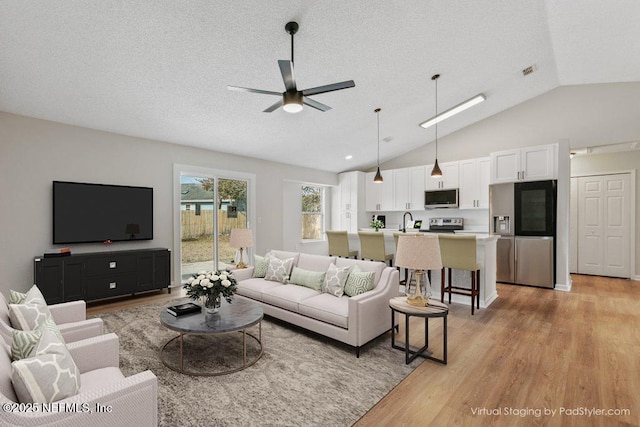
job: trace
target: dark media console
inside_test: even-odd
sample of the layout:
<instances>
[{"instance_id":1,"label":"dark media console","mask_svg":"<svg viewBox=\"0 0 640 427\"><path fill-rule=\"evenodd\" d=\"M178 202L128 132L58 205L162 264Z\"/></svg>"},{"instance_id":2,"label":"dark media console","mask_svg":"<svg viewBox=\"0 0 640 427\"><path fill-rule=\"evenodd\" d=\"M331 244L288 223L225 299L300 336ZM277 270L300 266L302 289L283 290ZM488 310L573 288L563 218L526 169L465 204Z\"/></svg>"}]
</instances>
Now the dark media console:
<instances>
[{"instance_id":1,"label":"dark media console","mask_svg":"<svg viewBox=\"0 0 640 427\"><path fill-rule=\"evenodd\" d=\"M88 301L168 288L170 293L170 250L165 248L88 253L54 257L35 257L34 262L34 282L41 291L48 304L53 304L81 299Z\"/></svg>"}]
</instances>

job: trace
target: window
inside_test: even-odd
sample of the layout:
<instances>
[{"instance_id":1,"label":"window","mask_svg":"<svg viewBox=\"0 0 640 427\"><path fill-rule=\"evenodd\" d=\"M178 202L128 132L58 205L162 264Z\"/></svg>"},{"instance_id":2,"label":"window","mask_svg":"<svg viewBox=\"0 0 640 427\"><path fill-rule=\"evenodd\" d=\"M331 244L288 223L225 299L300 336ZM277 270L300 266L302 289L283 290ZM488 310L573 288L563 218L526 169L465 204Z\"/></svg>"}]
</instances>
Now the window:
<instances>
[{"instance_id":1,"label":"window","mask_svg":"<svg viewBox=\"0 0 640 427\"><path fill-rule=\"evenodd\" d=\"M319 240L323 239L324 231L324 188L319 186L302 185L302 192L302 239Z\"/></svg>"}]
</instances>

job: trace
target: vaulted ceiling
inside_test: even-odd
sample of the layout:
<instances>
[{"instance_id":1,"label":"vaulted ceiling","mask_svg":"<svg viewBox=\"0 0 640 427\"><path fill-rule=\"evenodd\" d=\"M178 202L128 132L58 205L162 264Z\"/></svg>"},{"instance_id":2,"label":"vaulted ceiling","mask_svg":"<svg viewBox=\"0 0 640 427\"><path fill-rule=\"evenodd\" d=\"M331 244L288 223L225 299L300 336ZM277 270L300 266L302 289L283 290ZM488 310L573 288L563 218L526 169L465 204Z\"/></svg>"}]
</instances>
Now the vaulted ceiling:
<instances>
[{"instance_id":1,"label":"vaulted ceiling","mask_svg":"<svg viewBox=\"0 0 640 427\"><path fill-rule=\"evenodd\" d=\"M563 85L640 81L640 2L633 0L600 1L504 0L306 1L260 0L172 1L144 0L94 1L4 0L0 3L0 111L118 133L333 171L369 167L376 162L376 107L380 107L380 136L390 141L381 147L381 160L393 158L434 140L434 131L417 126L436 112L432 75L440 72L438 106L441 111L482 92L488 97L485 102L438 125L441 137ZM283 28L292 19L301 25L295 39L295 73L300 89L353 79L357 87L313 97L334 108L324 113L307 107L297 114L261 112L277 100L270 96L228 91L227 84L282 92L284 88L276 60L290 58L290 37ZM536 70L525 78L521 70L532 65Z\"/></svg>"}]
</instances>

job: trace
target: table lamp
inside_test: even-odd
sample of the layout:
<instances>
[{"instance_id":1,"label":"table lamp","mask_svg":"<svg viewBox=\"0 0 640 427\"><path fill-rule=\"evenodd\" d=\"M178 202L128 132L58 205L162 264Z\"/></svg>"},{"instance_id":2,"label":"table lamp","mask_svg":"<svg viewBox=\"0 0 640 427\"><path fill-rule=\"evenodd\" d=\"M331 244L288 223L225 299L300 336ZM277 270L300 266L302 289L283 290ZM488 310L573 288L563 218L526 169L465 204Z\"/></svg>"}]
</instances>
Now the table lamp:
<instances>
[{"instance_id":1,"label":"table lamp","mask_svg":"<svg viewBox=\"0 0 640 427\"><path fill-rule=\"evenodd\" d=\"M415 270L416 284L412 292L407 292L407 303L414 306L419 306L423 307L428 305L428 298L430 295L430 285L427 279L425 284L427 292L427 297L423 296L423 293L421 280L424 275L424 270L438 270L442 269L442 263L438 237L435 235L399 235L395 261L396 266ZM411 286L408 281L405 288L409 291Z\"/></svg>"},{"instance_id":2,"label":"table lamp","mask_svg":"<svg viewBox=\"0 0 640 427\"><path fill-rule=\"evenodd\" d=\"M247 254L244 250L245 248L249 248L253 246L252 234L250 229L243 229L235 228L231 230L230 241L230 246L239 249L239 257L236 253L236 268L242 269L247 267L246 261L247 259Z\"/></svg>"}]
</instances>

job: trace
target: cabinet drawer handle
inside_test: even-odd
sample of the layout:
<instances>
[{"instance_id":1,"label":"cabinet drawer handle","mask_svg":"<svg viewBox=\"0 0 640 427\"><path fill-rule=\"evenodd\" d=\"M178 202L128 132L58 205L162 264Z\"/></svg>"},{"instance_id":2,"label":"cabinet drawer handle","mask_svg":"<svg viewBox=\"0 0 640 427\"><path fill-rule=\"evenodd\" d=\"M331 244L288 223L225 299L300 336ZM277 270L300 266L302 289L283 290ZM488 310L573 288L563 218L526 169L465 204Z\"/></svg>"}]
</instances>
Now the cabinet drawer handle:
<instances>
[{"instance_id":1,"label":"cabinet drawer handle","mask_svg":"<svg viewBox=\"0 0 640 427\"><path fill-rule=\"evenodd\" d=\"M115 282L110 282L109 285L109 289L116 289L117 285L117 283Z\"/></svg>"},{"instance_id":2,"label":"cabinet drawer handle","mask_svg":"<svg viewBox=\"0 0 640 427\"><path fill-rule=\"evenodd\" d=\"M117 263L115 262L109 262L109 267L110 269L114 269L117 268Z\"/></svg>"}]
</instances>

